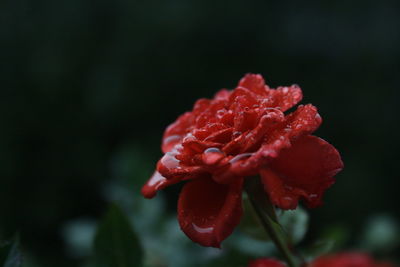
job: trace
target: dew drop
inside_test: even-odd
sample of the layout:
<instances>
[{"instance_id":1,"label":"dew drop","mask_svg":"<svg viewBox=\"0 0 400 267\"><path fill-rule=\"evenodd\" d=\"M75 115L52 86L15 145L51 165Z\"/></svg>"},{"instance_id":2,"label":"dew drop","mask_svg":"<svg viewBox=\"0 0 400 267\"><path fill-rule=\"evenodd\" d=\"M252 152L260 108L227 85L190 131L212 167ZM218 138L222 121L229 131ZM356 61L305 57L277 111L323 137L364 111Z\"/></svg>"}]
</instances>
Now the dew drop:
<instances>
[{"instance_id":1,"label":"dew drop","mask_svg":"<svg viewBox=\"0 0 400 267\"><path fill-rule=\"evenodd\" d=\"M287 197L283 197L281 200L282 205L285 206L291 206L291 205L293 201L294 200L290 197L286 196Z\"/></svg>"},{"instance_id":2,"label":"dew drop","mask_svg":"<svg viewBox=\"0 0 400 267\"><path fill-rule=\"evenodd\" d=\"M153 175L148 182L148 186L155 186L156 190L160 185L161 184L167 179L161 175L157 170Z\"/></svg>"},{"instance_id":3,"label":"dew drop","mask_svg":"<svg viewBox=\"0 0 400 267\"><path fill-rule=\"evenodd\" d=\"M225 155L220 149L213 147L212 147L205 150L203 155L202 158L204 163L208 165L212 165L218 163Z\"/></svg>"},{"instance_id":4,"label":"dew drop","mask_svg":"<svg viewBox=\"0 0 400 267\"><path fill-rule=\"evenodd\" d=\"M232 158L232 159L228 162L232 164L244 158L252 156L255 153L241 153L243 154L239 154Z\"/></svg>"},{"instance_id":5,"label":"dew drop","mask_svg":"<svg viewBox=\"0 0 400 267\"><path fill-rule=\"evenodd\" d=\"M297 130L299 130L303 128L303 124L300 123L296 125L295 128Z\"/></svg>"},{"instance_id":6,"label":"dew drop","mask_svg":"<svg viewBox=\"0 0 400 267\"><path fill-rule=\"evenodd\" d=\"M178 135L172 135L167 137L163 140L163 144L166 145L172 142L179 140L182 136Z\"/></svg>"},{"instance_id":7,"label":"dew drop","mask_svg":"<svg viewBox=\"0 0 400 267\"><path fill-rule=\"evenodd\" d=\"M197 232L203 234L208 234L213 232L214 228L215 227L200 227L193 223L192 222L193 229Z\"/></svg>"},{"instance_id":8,"label":"dew drop","mask_svg":"<svg viewBox=\"0 0 400 267\"><path fill-rule=\"evenodd\" d=\"M234 133L233 131L232 137L235 138L239 137L242 133L239 131L235 131Z\"/></svg>"},{"instance_id":9,"label":"dew drop","mask_svg":"<svg viewBox=\"0 0 400 267\"><path fill-rule=\"evenodd\" d=\"M222 153L220 154L224 153L219 149L214 147L210 147L212 148L207 148L204 152L205 154L210 153Z\"/></svg>"},{"instance_id":10,"label":"dew drop","mask_svg":"<svg viewBox=\"0 0 400 267\"><path fill-rule=\"evenodd\" d=\"M318 197L318 195L316 194L310 194L309 197L310 199L314 199Z\"/></svg>"},{"instance_id":11,"label":"dew drop","mask_svg":"<svg viewBox=\"0 0 400 267\"><path fill-rule=\"evenodd\" d=\"M189 133L183 138L183 142L185 142L194 141L198 139L191 133Z\"/></svg>"},{"instance_id":12,"label":"dew drop","mask_svg":"<svg viewBox=\"0 0 400 267\"><path fill-rule=\"evenodd\" d=\"M277 156L277 152L274 149L268 148L264 149L263 148L262 155L265 157L275 157Z\"/></svg>"},{"instance_id":13,"label":"dew drop","mask_svg":"<svg viewBox=\"0 0 400 267\"><path fill-rule=\"evenodd\" d=\"M224 116L225 112L225 110L221 109L222 110L218 110L216 113L217 117L220 118Z\"/></svg>"},{"instance_id":14,"label":"dew drop","mask_svg":"<svg viewBox=\"0 0 400 267\"><path fill-rule=\"evenodd\" d=\"M179 163L181 162L175 157L176 153L168 152L162 157L161 162L166 168L171 169L176 168L180 168Z\"/></svg>"},{"instance_id":15,"label":"dew drop","mask_svg":"<svg viewBox=\"0 0 400 267\"><path fill-rule=\"evenodd\" d=\"M277 140L274 142L274 146L281 146L282 145L282 141L281 140Z\"/></svg>"}]
</instances>

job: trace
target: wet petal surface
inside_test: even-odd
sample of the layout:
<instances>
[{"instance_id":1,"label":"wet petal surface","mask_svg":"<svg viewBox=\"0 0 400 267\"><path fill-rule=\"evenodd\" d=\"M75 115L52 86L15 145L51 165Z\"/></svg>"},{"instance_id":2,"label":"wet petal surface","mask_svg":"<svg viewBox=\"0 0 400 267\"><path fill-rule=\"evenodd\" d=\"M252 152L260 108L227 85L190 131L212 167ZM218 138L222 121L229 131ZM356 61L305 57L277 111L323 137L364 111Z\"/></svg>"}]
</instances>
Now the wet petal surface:
<instances>
[{"instance_id":1,"label":"wet petal surface","mask_svg":"<svg viewBox=\"0 0 400 267\"><path fill-rule=\"evenodd\" d=\"M369 255L365 253L359 252L343 252L337 254L321 256L312 262L308 267L395 267L395 265L390 263L377 262Z\"/></svg>"},{"instance_id":2,"label":"wet petal surface","mask_svg":"<svg viewBox=\"0 0 400 267\"><path fill-rule=\"evenodd\" d=\"M320 204L323 193L334 181L333 177L343 166L338 153L331 145L319 138L310 136L320 125L322 120L318 113L317 108L312 105L300 105L293 113L284 113L302 100L302 90L296 85L279 87L275 89L268 87L260 74L246 74L234 90L223 89L216 93L213 99L198 99L191 110L183 114L165 130L161 146L164 154L157 164L157 171L141 190L145 197L153 197L158 190L181 181L189 181L183 188L178 205L181 228L192 240L206 246L219 246L221 241L229 235L239 220L241 212L241 205L240 201L243 178L261 174L265 188L274 204L284 209L294 209L300 199L304 199L310 208Z\"/></svg>"},{"instance_id":3,"label":"wet petal surface","mask_svg":"<svg viewBox=\"0 0 400 267\"><path fill-rule=\"evenodd\" d=\"M274 204L283 209L296 209L299 198L305 199L306 203L309 207L315 207L321 204L321 199L325 190L334 183L333 177L344 167L339 154L335 148L324 140L314 136L307 135L302 137L294 142L291 147L281 151L278 157L272 160L269 165L260 172L265 189Z\"/></svg>"},{"instance_id":4,"label":"wet petal surface","mask_svg":"<svg viewBox=\"0 0 400 267\"><path fill-rule=\"evenodd\" d=\"M141 191L142 195L147 198L152 198L156 195L157 191L162 189L168 186L176 183L182 181L179 179L167 179L161 175L158 171L155 171L151 178L150 178L142 188Z\"/></svg>"},{"instance_id":5,"label":"wet petal surface","mask_svg":"<svg viewBox=\"0 0 400 267\"><path fill-rule=\"evenodd\" d=\"M243 179L238 179L233 183L229 185L223 185L215 183L210 177L203 177L191 181L184 185L179 197L178 206L178 220L182 230L191 240L204 246L220 247L220 243L231 234L235 226L239 223L242 212L241 196Z\"/></svg>"}]
</instances>

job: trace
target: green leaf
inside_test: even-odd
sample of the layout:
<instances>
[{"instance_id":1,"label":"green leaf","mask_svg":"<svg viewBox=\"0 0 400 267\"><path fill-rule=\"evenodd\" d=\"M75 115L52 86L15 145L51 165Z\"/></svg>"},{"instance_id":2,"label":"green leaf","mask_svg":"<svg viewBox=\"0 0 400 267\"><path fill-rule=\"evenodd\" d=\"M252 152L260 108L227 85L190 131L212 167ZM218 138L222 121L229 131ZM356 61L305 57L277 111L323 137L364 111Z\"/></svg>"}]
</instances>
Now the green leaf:
<instances>
[{"instance_id":1,"label":"green leaf","mask_svg":"<svg viewBox=\"0 0 400 267\"><path fill-rule=\"evenodd\" d=\"M14 238L13 242L6 242L2 247L0 244L0 264L4 267L18 267L22 266L22 255L19 249L19 237L18 235Z\"/></svg>"},{"instance_id":2,"label":"green leaf","mask_svg":"<svg viewBox=\"0 0 400 267\"><path fill-rule=\"evenodd\" d=\"M322 255L331 253L343 249L343 246L347 241L350 235L346 226L337 224L327 226L321 234L319 234L319 239L306 248L302 250L303 254L307 261L311 261L316 258Z\"/></svg>"},{"instance_id":3,"label":"green leaf","mask_svg":"<svg viewBox=\"0 0 400 267\"><path fill-rule=\"evenodd\" d=\"M278 219L275 212L275 208L274 207L270 201L268 196L265 192L263 188L264 188L259 177L255 177L247 178L245 181L245 188L246 192L250 192L249 193L256 203L257 203L264 213L276 223L278 223Z\"/></svg>"},{"instance_id":4,"label":"green leaf","mask_svg":"<svg viewBox=\"0 0 400 267\"><path fill-rule=\"evenodd\" d=\"M270 237L265 230L260 220L254 210L247 195L248 194L243 194L242 197L243 201L243 205L244 215L241 220L239 227L240 230L244 233L257 240L271 241Z\"/></svg>"},{"instance_id":5,"label":"green leaf","mask_svg":"<svg viewBox=\"0 0 400 267\"><path fill-rule=\"evenodd\" d=\"M308 225L308 215L306 211L299 206L294 210L282 211L278 216L279 221L283 228L294 244L298 244L304 237L307 231Z\"/></svg>"},{"instance_id":6,"label":"green leaf","mask_svg":"<svg viewBox=\"0 0 400 267\"><path fill-rule=\"evenodd\" d=\"M302 251L303 256L304 256L307 261L311 261L320 256L323 255L333 252L335 246L334 241L330 240L319 240L307 248Z\"/></svg>"},{"instance_id":7,"label":"green leaf","mask_svg":"<svg viewBox=\"0 0 400 267\"><path fill-rule=\"evenodd\" d=\"M360 243L359 247L360 247L370 252L381 253L385 253L395 249L399 245L400 231L396 222L395 219L387 215L375 215L369 219L365 227Z\"/></svg>"},{"instance_id":8,"label":"green leaf","mask_svg":"<svg viewBox=\"0 0 400 267\"><path fill-rule=\"evenodd\" d=\"M254 178L247 179L245 183L245 189L248 196L251 204L255 212L259 218L264 228L274 243L282 254L286 259L290 267L299 266L298 261L291 249L290 239L289 238L280 224L276 215L274 207L265 193L263 189L262 183L258 177L252 177Z\"/></svg>"},{"instance_id":9,"label":"green leaf","mask_svg":"<svg viewBox=\"0 0 400 267\"><path fill-rule=\"evenodd\" d=\"M100 224L97 230L94 241L94 247L96 266L107 267L134 267L142 265L142 249L138 239L135 234L128 219L116 205L112 204Z\"/></svg>"}]
</instances>

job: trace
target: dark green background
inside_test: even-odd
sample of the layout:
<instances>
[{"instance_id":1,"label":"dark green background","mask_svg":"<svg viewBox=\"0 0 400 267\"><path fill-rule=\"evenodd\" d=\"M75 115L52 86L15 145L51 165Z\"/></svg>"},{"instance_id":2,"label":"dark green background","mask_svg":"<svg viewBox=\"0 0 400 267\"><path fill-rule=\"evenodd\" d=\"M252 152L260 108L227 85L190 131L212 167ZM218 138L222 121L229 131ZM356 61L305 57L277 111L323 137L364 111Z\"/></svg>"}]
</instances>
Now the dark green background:
<instances>
[{"instance_id":1,"label":"dark green background","mask_svg":"<svg viewBox=\"0 0 400 267\"><path fill-rule=\"evenodd\" d=\"M345 164L345 170L337 176L337 183L326 193L324 206L312 211L310 237L318 235L324 227L333 223L346 226L355 235L372 214L387 214L399 218L399 126L398 113L399 93L400 32L399 1L294 1L204 1L64 0L5 0L0 3L0 238L7 238L18 229L25 248L44 262L72 266L80 260L71 261L65 254L60 230L65 221L84 216L96 219L103 214L107 201L101 189L109 181L115 179L115 158L122 150L135 154L138 161L135 167L138 175L129 182L133 194L138 192L138 186L151 171L161 154L159 147L162 132L179 114L191 109L193 102L200 97L210 97L221 88L234 88L240 78L247 72L261 73L271 87L298 83L304 91L304 103L314 103L325 121L316 134L335 145L341 153ZM177 187L167 191L170 213L174 212Z\"/></svg>"}]
</instances>

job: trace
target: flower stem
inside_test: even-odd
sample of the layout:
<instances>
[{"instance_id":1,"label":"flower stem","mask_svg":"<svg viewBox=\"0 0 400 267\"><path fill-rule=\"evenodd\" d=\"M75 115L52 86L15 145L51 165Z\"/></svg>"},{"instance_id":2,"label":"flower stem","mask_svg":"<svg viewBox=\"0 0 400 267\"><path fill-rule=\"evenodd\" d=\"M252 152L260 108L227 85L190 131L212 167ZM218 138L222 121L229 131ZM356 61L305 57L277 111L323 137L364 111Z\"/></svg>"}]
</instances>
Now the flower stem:
<instances>
[{"instance_id":1,"label":"flower stem","mask_svg":"<svg viewBox=\"0 0 400 267\"><path fill-rule=\"evenodd\" d=\"M278 221L275 211L275 209L264 190L259 177L246 178L245 189L251 204L260 222L278 249L282 254L286 260L289 267L299 267L299 263L295 256L291 250L290 245L284 232L281 226Z\"/></svg>"}]
</instances>

